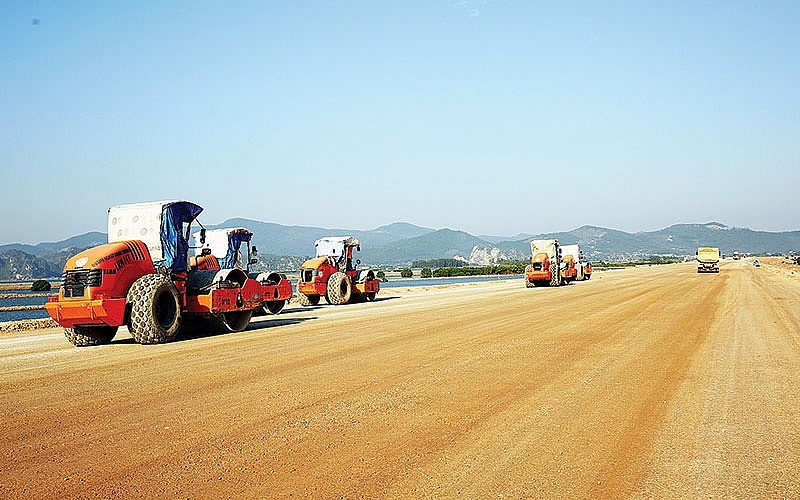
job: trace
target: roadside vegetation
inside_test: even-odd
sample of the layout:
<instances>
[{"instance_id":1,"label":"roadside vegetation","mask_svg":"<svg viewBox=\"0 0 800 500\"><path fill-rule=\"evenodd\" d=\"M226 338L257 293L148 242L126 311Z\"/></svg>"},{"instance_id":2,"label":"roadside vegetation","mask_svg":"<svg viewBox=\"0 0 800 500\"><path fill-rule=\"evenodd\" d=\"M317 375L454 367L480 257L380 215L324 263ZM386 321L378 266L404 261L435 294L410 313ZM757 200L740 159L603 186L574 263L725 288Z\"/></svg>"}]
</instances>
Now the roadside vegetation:
<instances>
[{"instance_id":1,"label":"roadside vegetation","mask_svg":"<svg viewBox=\"0 0 800 500\"><path fill-rule=\"evenodd\" d=\"M684 257L660 256L651 256L647 258L621 262L622 261L602 261L592 262L593 268L598 269L609 268L632 267L647 265L658 265L679 263L684 261Z\"/></svg>"},{"instance_id":2,"label":"roadside vegetation","mask_svg":"<svg viewBox=\"0 0 800 500\"><path fill-rule=\"evenodd\" d=\"M47 280L40 279L33 282L31 286L31 291L51 291L52 286Z\"/></svg>"},{"instance_id":3,"label":"roadside vegetation","mask_svg":"<svg viewBox=\"0 0 800 500\"><path fill-rule=\"evenodd\" d=\"M411 267L414 268L439 268L462 267L469 265L461 260L450 258L442 258L440 259L418 260L413 261Z\"/></svg>"},{"instance_id":4,"label":"roadside vegetation","mask_svg":"<svg viewBox=\"0 0 800 500\"><path fill-rule=\"evenodd\" d=\"M432 277L453 277L470 276L493 275L514 275L523 274L527 262L509 262L492 265L481 266L445 267L436 268L432 272Z\"/></svg>"}]
</instances>

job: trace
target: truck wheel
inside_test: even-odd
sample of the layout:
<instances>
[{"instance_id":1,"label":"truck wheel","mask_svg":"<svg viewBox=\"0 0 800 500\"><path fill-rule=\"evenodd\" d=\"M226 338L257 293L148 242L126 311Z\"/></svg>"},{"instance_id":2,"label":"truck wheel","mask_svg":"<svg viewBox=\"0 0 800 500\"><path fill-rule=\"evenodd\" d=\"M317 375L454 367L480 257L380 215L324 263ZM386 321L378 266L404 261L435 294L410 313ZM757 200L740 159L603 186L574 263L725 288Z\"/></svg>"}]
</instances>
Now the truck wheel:
<instances>
[{"instance_id":1,"label":"truck wheel","mask_svg":"<svg viewBox=\"0 0 800 500\"><path fill-rule=\"evenodd\" d=\"M337 272L329 277L327 287L327 298L330 303L334 305L341 305L349 302L352 294L352 286L349 278L345 273Z\"/></svg>"},{"instance_id":2,"label":"truck wheel","mask_svg":"<svg viewBox=\"0 0 800 500\"><path fill-rule=\"evenodd\" d=\"M65 337L74 345L80 347L109 344L114 337L117 331L118 327L104 326L76 326L73 328L65 328Z\"/></svg>"},{"instance_id":3,"label":"truck wheel","mask_svg":"<svg viewBox=\"0 0 800 500\"><path fill-rule=\"evenodd\" d=\"M551 264L550 268L551 276L550 282L550 286L554 287L560 285L560 272L558 264Z\"/></svg>"},{"instance_id":4,"label":"truck wheel","mask_svg":"<svg viewBox=\"0 0 800 500\"><path fill-rule=\"evenodd\" d=\"M535 286L527 277L525 277L523 278L525 282L526 288L531 288Z\"/></svg>"},{"instance_id":5,"label":"truck wheel","mask_svg":"<svg viewBox=\"0 0 800 500\"><path fill-rule=\"evenodd\" d=\"M153 344L169 342L175 338L180 327L181 317L180 302L178 292L175 286L168 277L157 274L149 274L141 277L134 282L128 293L127 300L131 307L129 327L132 336L139 344Z\"/></svg>"},{"instance_id":6,"label":"truck wheel","mask_svg":"<svg viewBox=\"0 0 800 500\"><path fill-rule=\"evenodd\" d=\"M262 307L263 311L267 314L274 315L279 314L285 306L286 302L284 299L279 301L275 301L263 302Z\"/></svg>"},{"instance_id":7,"label":"truck wheel","mask_svg":"<svg viewBox=\"0 0 800 500\"><path fill-rule=\"evenodd\" d=\"M303 293L298 293L297 297L299 302L301 306L315 306L319 304L320 299L320 295L307 295Z\"/></svg>"}]
</instances>

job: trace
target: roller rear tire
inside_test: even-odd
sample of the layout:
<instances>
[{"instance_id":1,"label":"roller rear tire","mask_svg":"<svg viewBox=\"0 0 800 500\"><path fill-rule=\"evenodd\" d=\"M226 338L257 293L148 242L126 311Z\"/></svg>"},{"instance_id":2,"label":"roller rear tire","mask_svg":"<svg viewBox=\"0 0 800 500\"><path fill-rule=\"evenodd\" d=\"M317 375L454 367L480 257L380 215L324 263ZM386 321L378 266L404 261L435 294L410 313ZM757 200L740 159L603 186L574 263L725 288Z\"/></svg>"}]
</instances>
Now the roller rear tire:
<instances>
[{"instance_id":1,"label":"roller rear tire","mask_svg":"<svg viewBox=\"0 0 800 500\"><path fill-rule=\"evenodd\" d=\"M320 300L320 295L307 295L303 293L298 293L297 295L298 301L301 306L315 306L319 304Z\"/></svg>"},{"instance_id":2,"label":"roller rear tire","mask_svg":"<svg viewBox=\"0 0 800 500\"><path fill-rule=\"evenodd\" d=\"M523 278L525 282L526 288L531 288L537 285L533 282L528 279L528 275L533 272L533 268L530 264L525 267L524 271Z\"/></svg>"},{"instance_id":3,"label":"roller rear tire","mask_svg":"<svg viewBox=\"0 0 800 500\"><path fill-rule=\"evenodd\" d=\"M352 293L352 285L348 276L345 273L337 272L329 277L327 287L327 300L334 305L340 305L345 304L350 301Z\"/></svg>"},{"instance_id":4,"label":"roller rear tire","mask_svg":"<svg viewBox=\"0 0 800 500\"><path fill-rule=\"evenodd\" d=\"M560 276L560 272L558 264L551 264L550 268L551 276L550 282L550 286L555 287L561 285Z\"/></svg>"},{"instance_id":5,"label":"roller rear tire","mask_svg":"<svg viewBox=\"0 0 800 500\"><path fill-rule=\"evenodd\" d=\"M179 295L175 286L168 277L157 274L149 274L141 277L134 282L128 293L127 300L131 307L129 329L134 340L141 344L154 344L170 342L175 338L180 328L181 320L181 313Z\"/></svg>"}]
</instances>

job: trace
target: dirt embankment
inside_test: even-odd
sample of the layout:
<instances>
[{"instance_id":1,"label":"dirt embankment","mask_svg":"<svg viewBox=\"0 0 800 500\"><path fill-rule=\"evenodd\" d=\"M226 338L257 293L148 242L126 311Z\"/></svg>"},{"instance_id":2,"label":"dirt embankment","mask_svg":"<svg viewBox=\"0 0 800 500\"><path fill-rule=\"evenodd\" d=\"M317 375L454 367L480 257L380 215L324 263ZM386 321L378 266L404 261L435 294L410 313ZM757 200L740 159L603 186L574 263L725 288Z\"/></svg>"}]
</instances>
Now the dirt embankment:
<instances>
[{"instance_id":1,"label":"dirt embankment","mask_svg":"<svg viewBox=\"0 0 800 500\"><path fill-rule=\"evenodd\" d=\"M51 328L55 328L59 326L55 321L50 318L44 318L42 319L37 319L21 320L6 322L0 322L0 333L5 332L11 332L24 331L39 330Z\"/></svg>"}]
</instances>

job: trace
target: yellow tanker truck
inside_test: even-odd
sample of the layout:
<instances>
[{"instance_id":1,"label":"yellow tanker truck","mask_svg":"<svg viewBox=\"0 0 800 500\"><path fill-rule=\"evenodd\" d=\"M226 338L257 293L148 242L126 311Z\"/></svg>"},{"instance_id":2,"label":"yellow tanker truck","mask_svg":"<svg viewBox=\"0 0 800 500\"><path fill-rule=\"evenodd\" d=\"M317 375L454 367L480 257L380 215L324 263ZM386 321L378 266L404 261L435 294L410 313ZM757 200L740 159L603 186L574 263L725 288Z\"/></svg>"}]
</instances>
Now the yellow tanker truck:
<instances>
[{"instance_id":1,"label":"yellow tanker truck","mask_svg":"<svg viewBox=\"0 0 800 500\"><path fill-rule=\"evenodd\" d=\"M720 253L719 248L709 247L699 247L696 253L697 267L697 273L719 273L719 268L718 264L720 259Z\"/></svg>"}]
</instances>

